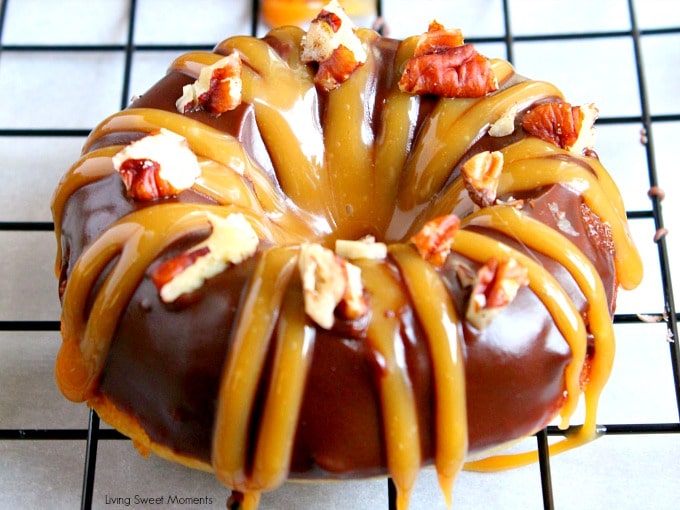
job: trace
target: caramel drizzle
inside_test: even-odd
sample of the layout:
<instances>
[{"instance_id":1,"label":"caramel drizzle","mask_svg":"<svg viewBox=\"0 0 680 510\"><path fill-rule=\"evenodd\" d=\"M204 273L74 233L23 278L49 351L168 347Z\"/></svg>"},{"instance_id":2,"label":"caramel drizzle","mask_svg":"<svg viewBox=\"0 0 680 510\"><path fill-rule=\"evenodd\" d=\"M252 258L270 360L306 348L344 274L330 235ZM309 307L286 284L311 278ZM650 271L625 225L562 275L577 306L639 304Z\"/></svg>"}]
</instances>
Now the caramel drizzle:
<instances>
[{"instance_id":1,"label":"caramel drizzle","mask_svg":"<svg viewBox=\"0 0 680 510\"><path fill-rule=\"evenodd\" d=\"M466 99L442 99L423 126L421 139L417 140L414 151L407 162L402 178L398 200L398 204L402 209L407 210L429 201L432 196L439 192L451 174L450 163L460 160L462 156L485 132L490 124L495 122L510 108L515 105L528 105L540 99L553 96L562 97L560 92L553 84L537 81L524 81L501 90L497 93L484 98ZM499 81L509 78L511 69L505 61L492 61L492 67L499 75Z\"/></svg>"},{"instance_id":2,"label":"caramel drizzle","mask_svg":"<svg viewBox=\"0 0 680 510\"><path fill-rule=\"evenodd\" d=\"M362 278L366 289L372 297L371 321L368 329L366 341L374 352L380 366L379 370L378 385L382 410L383 430L387 452L387 466L397 489L397 510L406 510L414 484L422 464L417 413L414 394L409 378L400 331L400 318L394 312L405 304L403 289L390 273L387 266L376 262L360 260L356 262L362 270Z\"/></svg>"},{"instance_id":3,"label":"caramel drizzle","mask_svg":"<svg viewBox=\"0 0 680 510\"><path fill-rule=\"evenodd\" d=\"M483 225L516 237L525 245L556 260L566 268L574 278L589 304L588 315L589 328L594 338L595 354L591 371L592 376L585 389L586 409L584 424L580 430L559 443L550 445L550 452L555 454L575 447L595 437L596 433L596 410L600 394L611 370L615 351L614 333L605 296L605 292L600 278L591 262L568 240L555 231L541 223L527 217L511 207L496 207L486 211L482 211L465 219L466 224ZM518 456L503 456L470 463L468 469L489 470L498 469L508 465L516 465L531 462L537 458L535 452ZM560 428L566 428L570 417L577 406L578 388L567 388L567 399L561 411L562 420ZM581 368L574 355L565 373L567 383L578 381ZM570 345L573 353L585 351L584 343L576 348Z\"/></svg>"},{"instance_id":4,"label":"caramel drizzle","mask_svg":"<svg viewBox=\"0 0 680 510\"><path fill-rule=\"evenodd\" d=\"M257 442L254 473L249 477L247 451L250 422L257 389L275 328L280 315L283 298L297 260L297 248L274 248L264 253L253 275L223 371L213 442L212 464L218 478L228 486L253 494L275 487L287 471L306 372L311 350L308 346L310 340L298 312L292 310L290 301L299 306L297 299L289 300L284 309L286 315L277 331L278 346L272 382L265 406L265 413L275 420L275 424L263 424ZM273 388L284 391L286 395L279 402L271 392ZM280 364L288 362L284 371ZM282 402L292 407L283 407ZM281 384L289 384L285 389Z\"/></svg>"},{"instance_id":5,"label":"caramel drizzle","mask_svg":"<svg viewBox=\"0 0 680 510\"><path fill-rule=\"evenodd\" d=\"M380 232L386 232L393 212L393 208L399 189L400 176L413 141L420 102L420 97L402 93L399 89L397 79L393 79L383 107L380 127L376 135L374 175L375 184L372 188L372 199L376 208L376 229ZM395 57L394 67L401 70L413 54L417 38L413 37L404 41L400 44Z\"/></svg>"},{"instance_id":6,"label":"caramel drizzle","mask_svg":"<svg viewBox=\"0 0 680 510\"><path fill-rule=\"evenodd\" d=\"M332 223L325 197L319 193L310 193L309 190L328 189L329 185L328 171L324 165L325 149L318 111L318 102L311 72L298 60L284 60L263 40L243 36L228 39L217 46L215 51L226 54L237 50L244 64L242 76L243 84L243 101L253 105L259 129L267 147L281 186L287 196L304 210L323 216ZM298 41L294 48L300 47L303 30L292 29L282 32ZM284 169L296 169L291 172Z\"/></svg>"},{"instance_id":7,"label":"caramel drizzle","mask_svg":"<svg viewBox=\"0 0 680 510\"><path fill-rule=\"evenodd\" d=\"M529 287L543 303L553 318L557 327L572 349L572 355L580 368L585 358L586 331L583 319L566 293L552 275L545 270L538 262L503 243L471 231L461 230L456 235L451 249L477 262L484 263L492 256L500 259L505 258L513 258L528 270ZM572 379L566 382L571 399L578 395L578 370L571 371ZM522 231L520 238L532 233Z\"/></svg>"},{"instance_id":8,"label":"caramel drizzle","mask_svg":"<svg viewBox=\"0 0 680 510\"><path fill-rule=\"evenodd\" d=\"M436 271L409 246L399 244L390 246L390 255L402 273L409 294L421 323L425 329L432 362L436 406L435 425L435 462L439 483L448 507L452 507L452 491L455 478L462 468L467 452L468 437L464 358L462 351L460 323L447 289Z\"/></svg>"},{"instance_id":9,"label":"caramel drizzle","mask_svg":"<svg viewBox=\"0 0 680 510\"><path fill-rule=\"evenodd\" d=\"M544 158L535 160L525 160L509 163L507 173L504 170L499 187L499 192L504 193L535 189L539 187L557 183L569 185L579 190L585 202L594 213L610 225L614 243L617 248L615 258L617 279L624 289L631 289L638 285L642 276L642 266L641 261L625 226L625 219L620 216L613 205L607 198L596 178L587 170L577 165L570 164L557 159ZM532 175L526 175L530 165Z\"/></svg>"},{"instance_id":10,"label":"caramel drizzle","mask_svg":"<svg viewBox=\"0 0 680 510\"><path fill-rule=\"evenodd\" d=\"M62 313L62 326L63 344L57 359L56 369L59 386L66 397L75 401L83 401L93 396L119 319L129 300L150 264L171 244L192 232L196 232L209 227L206 212L211 211L219 215L231 211L244 213L262 238L272 238L259 221L250 211L229 207L167 204L143 209L123 218L114 224L94 242L77 261L65 290ZM85 316L89 296L101 272L117 258L115 265L104 281L94 299L89 315ZM159 206L164 213L158 215Z\"/></svg>"},{"instance_id":11,"label":"caramel drizzle","mask_svg":"<svg viewBox=\"0 0 680 510\"><path fill-rule=\"evenodd\" d=\"M265 171L253 163L237 139L178 113L132 108L109 117L89 136L84 152L105 135L118 132L153 132L162 126L184 136L201 161L203 174L193 189L216 200L217 206L162 204L137 211L115 223L81 255L69 278L64 301L64 342L57 361L57 378L66 396L79 401L93 396L117 321L148 266L172 241L209 226L204 211L240 211L248 216L260 236L278 246L303 240L330 242L338 235L350 237L369 225L387 229L389 239L409 238L398 220L415 218L415 230L424 219L469 206L460 177L447 185L451 172L472 145L510 107L562 95L552 84L524 80L482 99L440 100L420 131L415 131L420 99L400 93L394 85L387 91L373 140L371 122L374 112L359 98L371 93L376 65L372 55L366 65L327 99L328 115L363 119L362 123L322 127L310 69L299 61L300 29L275 29L267 36L289 49L280 55L265 41L239 36L217 45L216 53L239 52L244 62L244 101L254 106L257 123L272 160L278 181L273 183ZM256 508L260 492L278 486L286 475L315 334L303 314L299 285L292 276L298 249L281 247L262 252L247 292L222 377L213 444L213 467L220 481L246 493L245 508ZM399 508L405 509L421 463L416 407L399 334L398 310L410 300L427 336L436 384L435 463L447 502L451 502L451 485L465 456L467 441L464 371L458 319L446 289L435 270L404 244L390 246L390 257L400 271L405 288L400 285L387 263L359 260L364 284L372 297L373 308L366 341L382 364L378 376L389 470L397 485ZM641 265L625 226L625 212L614 183L598 162L581 157L592 172L564 157L565 152L530 137L504 149L506 162L499 193L505 194L555 183L577 187L592 210L613 228L618 278L627 289L641 278ZM596 400L609 372L613 346L604 313L599 279L564 237L497 205L466 220L468 224L482 224L503 231L564 264L573 274L590 303L589 321L598 342L586 393L586 423L578 434L551 447L556 452L593 438ZM562 418L565 425L578 393L578 369L585 355L585 326L579 313L553 278L530 258L479 234L463 230L456 235L453 250L480 262L499 255L513 256L529 269L530 288L539 296L572 349L573 360L564 377L569 399ZM56 192L53 206L57 235L66 201L78 188L112 173L109 158L115 147L87 153L70 171ZM274 348L274 366L256 438L249 438L255 396L268 351ZM220 55L194 52L177 59L170 70L197 77L202 66L214 63ZM466 465L475 470L522 464L531 454ZM85 318L83 311L100 271L116 260ZM394 74L413 52L414 38L400 44L393 64ZM515 75L510 65L498 59L492 63L501 84ZM358 33L368 47L376 40L375 34L362 29ZM374 203L354 192L361 181ZM343 129L350 132L351 145L344 141ZM543 235L555 243L537 242ZM332 190L330 200L320 189ZM246 448L254 443L252 459ZM347 115L338 115L347 104Z\"/></svg>"},{"instance_id":12,"label":"caramel drizzle","mask_svg":"<svg viewBox=\"0 0 680 510\"><path fill-rule=\"evenodd\" d=\"M325 116L333 121L324 125L325 163L330 182L330 191L329 195L336 227L336 237L343 239L355 239L361 237L373 223L372 219L376 216L375 202L370 193L360 193L356 190L371 190L375 188L374 175L381 170L375 168L372 152L374 141L371 110L374 107L365 100L376 86L375 59L370 51L367 60L343 86L328 93ZM377 36L376 32L366 31L364 35L365 44L370 44Z\"/></svg>"},{"instance_id":13,"label":"caramel drizzle","mask_svg":"<svg viewBox=\"0 0 680 510\"><path fill-rule=\"evenodd\" d=\"M114 170L111 157L121 149L117 145L97 150L82 158L72 166L66 174L61 179L53 196L51 208L53 216L58 221L55 221L55 233L57 240L61 240L61 220L68 198L80 188L110 175ZM62 263L62 249L61 242L58 242L55 269L56 276L59 277Z\"/></svg>"},{"instance_id":14,"label":"caramel drizzle","mask_svg":"<svg viewBox=\"0 0 680 510\"><path fill-rule=\"evenodd\" d=\"M586 159L586 163L595 162L592 158L578 158L556 148L553 150L547 143L534 138L527 138L500 150L504 155L505 162L498 188L498 195L511 195L518 192L536 189L542 186L558 184L569 186L581 193L584 201L592 211L611 227L613 240L616 247L615 259L618 281L626 289L631 289L638 285L642 277L642 264L627 227L625 213L619 199L608 198L619 194L610 178L600 181L598 177L604 173L599 164L592 167L597 168L598 174L594 174L576 162ZM452 211L463 216L469 214L464 208L470 205L465 200L466 194L463 179L457 178L420 216L434 217ZM565 155L567 159L553 157L557 155Z\"/></svg>"},{"instance_id":15,"label":"caramel drizzle","mask_svg":"<svg viewBox=\"0 0 680 510\"><path fill-rule=\"evenodd\" d=\"M607 303L605 298L606 294L601 279L592 263L580 251L577 247L561 234L546 225L523 214L515 208L508 206L497 206L491 208L483 209L464 219L461 225L475 225L491 228L514 238L532 250L543 254L558 262L568 270L583 293L589 305L588 316L589 329L595 339L595 350L603 364L610 367L613 362L614 334ZM573 357L565 373L567 384L567 400L561 410L562 421L561 427L566 428L578 402L579 388L569 385L578 381L586 350L585 339L581 338L578 345L570 345ZM586 421L594 423L594 416L587 416Z\"/></svg>"},{"instance_id":16,"label":"caramel drizzle","mask_svg":"<svg viewBox=\"0 0 680 510\"><path fill-rule=\"evenodd\" d=\"M579 375L585 356L587 341L587 334L583 320L577 309L555 279L541 265L525 255L500 242L478 233L462 230L456 234L452 249L473 260L482 263L488 259L490 253L497 257L512 257L528 269L529 286L534 293L544 304L555 321L556 325L569 345L572 352L572 360L565 373L565 381L567 396L565 407L571 412L575 407L579 394ZM552 453L558 453L592 440L595 435L595 415L589 413L595 410L601 386L597 382L593 389L586 393L587 402L587 421L578 433L550 447ZM501 455L466 463L465 468L469 470L490 471L523 465L537 460L537 452L533 451L521 454ZM596 351L593 360L593 370L605 371L606 375L598 380L603 385L608 376L613 356L613 342L609 342L611 337L599 338L598 346L603 351ZM513 235L519 235L519 239L529 239L532 234L545 232L532 224L528 229L525 224L513 231ZM569 417L563 409L562 426L567 426ZM558 248L566 246L564 236L560 236ZM549 250L548 246L538 242L537 247ZM597 311L598 305L597 300L591 304ZM560 257L560 262L569 260L564 257Z\"/></svg>"}]
</instances>

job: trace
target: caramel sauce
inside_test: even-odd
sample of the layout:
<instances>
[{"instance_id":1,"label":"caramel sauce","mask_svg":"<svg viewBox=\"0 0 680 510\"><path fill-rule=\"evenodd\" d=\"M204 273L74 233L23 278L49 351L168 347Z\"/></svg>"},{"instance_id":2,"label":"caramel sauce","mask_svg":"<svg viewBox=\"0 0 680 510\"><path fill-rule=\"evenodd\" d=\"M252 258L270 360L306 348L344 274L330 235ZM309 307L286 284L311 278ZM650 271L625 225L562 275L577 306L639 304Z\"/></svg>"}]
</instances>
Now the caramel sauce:
<instances>
[{"instance_id":1,"label":"caramel sauce","mask_svg":"<svg viewBox=\"0 0 680 510\"><path fill-rule=\"evenodd\" d=\"M184 136L201 163L202 175L192 189L215 205L159 202L122 217L89 246L71 269L63 298L63 342L55 368L61 391L73 401L96 400L98 383L119 318L150 265L174 242L210 228L205 214L244 213L262 241L255 270L242 303L221 380L213 440L212 465L218 479L245 494L244 508L256 508L261 492L275 488L287 478L305 382L315 344L315 328L304 314L299 280L293 275L299 243L306 241L330 245L336 238L355 239L370 233L390 242L388 261L357 261L372 307L364 341L380 362L376 372L388 469L398 488L398 508L405 509L422 462L418 415L396 314L405 306L413 306L430 351L435 391L435 465L447 503L451 502L452 484L466 457L468 438L461 320L439 272L418 256L407 240L427 218L454 212L467 216L471 207L461 179L451 174L491 125L511 107L526 108L537 101L563 96L549 83L518 79L508 62L496 60L491 63L502 87L498 92L479 99L440 99L426 112L423 98L402 94L395 85L402 65L413 52L414 40L388 42L367 29L358 32L369 52L369 59L345 84L328 94L315 89L312 71L298 58L302 30L289 27L272 31L264 41L244 36L229 39L217 46L216 53L190 53L176 60L169 70L195 79L203 66L212 64L223 54L238 51L244 63L242 100L252 108L275 174L257 164L240 139L187 115L150 108L131 108L107 118L90 134L83 156L62 180L52 201L57 239L61 238L61 221L67 202L74 193L114 172L110 159L120 146L92 149L104 137L118 133L151 133L163 127ZM471 225L494 229L559 262L570 272L588 301L587 324L596 341L590 380L585 390L586 422L579 432L550 447L553 452L565 450L594 438L597 400L611 368L615 343L600 275L567 236L509 207L497 204L465 218L452 250L481 264L493 256L512 256L528 268L531 291L543 302L571 349L572 359L565 372L566 401L562 410L562 427L566 427L580 395L579 376L586 353L587 328L582 316L557 282L538 262L498 241L465 228ZM571 155L536 138L525 138L502 148L506 160L498 195L509 195L558 184L578 190L587 206L612 230L617 278L625 289L638 285L642 275L641 263L626 227L625 212L615 184L596 159ZM501 456L466 464L469 469L497 469L532 461L534 452L514 456ZM253 423L258 390L271 351L271 366L258 423ZM57 257L57 274L61 274L62 252ZM391 52L377 49L392 44Z\"/></svg>"},{"instance_id":2,"label":"caramel sauce","mask_svg":"<svg viewBox=\"0 0 680 510\"><path fill-rule=\"evenodd\" d=\"M397 488L397 509L403 510L407 508L410 495L422 463L419 439L418 421L413 393L404 356L404 348L399 336L400 323L394 311L406 305L406 297L401 287L385 265L371 261L358 261L366 289L372 297L371 321L367 333L367 343L381 360L378 384L382 408L383 424L387 453L387 465Z\"/></svg>"},{"instance_id":3,"label":"caramel sauce","mask_svg":"<svg viewBox=\"0 0 680 510\"><path fill-rule=\"evenodd\" d=\"M276 248L264 253L255 271L246 297L233 344L224 367L213 444L213 467L218 478L227 485L247 493L273 488L269 485L271 476L280 483L280 478L287 470L287 466L291 437L281 437L280 431L272 430L270 424L263 428L270 436L259 436L255 456L259 461L258 481L248 474L247 457L248 435L255 396L265 363L270 341L280 314L285 291L297 259L297 250L288 248ZM294 364L281 374L276 374L275 378L292 377L297 379L297 384L288 392L298 390L304 379L304 371L293 372ZM270 465L278 466L278 471L273 473L267 469L263 457L268 453L260 449L260 445L270 446L277 438L281 439L280 444L275 444L269 460ZM284 320L293 327L280 326L279 330L294 336L296 328L300 333L300 323L295 321L295 315L288 314ZM295 408L276 408L276 402L268 406L270 414L283 412L296 417ZM300 351L300 359L294 360L297 364L304 363L305 353ZM293 338L300 343L305 343L303 338Z\"/></svg>"},{"instance_id":4,"label":"caramel sauce","mask_svg":"<svg viewBox=\"0 0 680 510\"><path fill-rule=\"evenodd\" d=\"M440 485L448 506L452 505L452 490L454 481L465 460L468 438L464 364L461 341L460 322L444 284L431 265L426 262L409 246L399 244L391 246L390 254L401 271L418 316L426 331L428 345L431 352L437 414L435 428L436 442L437 446L434 461Z\"/></svg>"}]
</instances>

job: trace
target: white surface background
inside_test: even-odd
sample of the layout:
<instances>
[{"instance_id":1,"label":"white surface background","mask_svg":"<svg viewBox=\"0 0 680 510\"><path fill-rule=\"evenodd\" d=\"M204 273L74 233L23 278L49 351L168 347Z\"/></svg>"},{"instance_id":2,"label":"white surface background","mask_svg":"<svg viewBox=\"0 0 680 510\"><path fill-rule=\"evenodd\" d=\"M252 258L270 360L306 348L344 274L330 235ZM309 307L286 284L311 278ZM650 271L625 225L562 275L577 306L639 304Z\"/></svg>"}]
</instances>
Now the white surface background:
<instances>
[{"instance_id":1,"label":"white surface background","mask_svg":"<svg viewBox=\"0 0 680 510\"><path fill-rule=\"evenodd\" d=\"M16 129L89 129L123 104L124 47L128 29L128 4L121 0L7 0L0 58L0 222L50 222L49 201L58 179L78 155L84 136L18 136ZM639 117L641 109L626 0L509 0L515 62L521 74L558 83L572 103L596 102L602 118ZM609 436L551 460L556 509L672 509L680 503L680 438L677 434ZM642 30L674 27L676 32L643 33L642 46L653 124L655 155L660 183L668 195L663 205L671 261L679 258L677 182L680 124L662 116L679 116L680 48L680 11L677 0L636 1L637 17ZM87 408L66 402L54 387L53 364L60 340L57 332L15 331L11 325L0 331L0 429L86 429ZM601 403L599 423L678 423L678 418L665 324L617 324L618 353L611 381ZM80 504L85 441L0 440L0 508L77 508ZM228 492L208 474L196 472L156 459L139 458L129 441L100 441L93 508L126 508L106 502L106 497L211 496L215 505L196 508L224 508ZM0 230L0 321L57 321L60 315L53 272L55 242L52 232ZM136 45L183 44L210 46L227 36L250 31L250 3L225 0L138 0L133 41ZM393 37L422 32L433 17L449 26L461 26L468 38L481 38L480 51L490 56L506 57L502 0L436 1L384 0L384 14ZM596 149L620 185L629 211L650 211L645 147L640 143L640 122L600 124ZM538 465L491 476L463 472L455 487L455 509L542 509ZM262 509L387 508L386 482L378 481L317 484L288 484L263 498ZM646 277L639 289L619 295L619 314L660 314L664 307L653 219L635 219L630 225L646 264ZM161 76L179 50L162 50L137 49L132 58L130 95L141 93ZM432 471L422 472L410 508L415 509L445 508ZM550 33L585 34L606 31L609 36L543 41L529 38ZM100 46L79 51L45 50L46 45ZM675 289L680 288L680 267L674 267ZM100 47L119 44L115 52Z\"/></svg>"}]
</instances>

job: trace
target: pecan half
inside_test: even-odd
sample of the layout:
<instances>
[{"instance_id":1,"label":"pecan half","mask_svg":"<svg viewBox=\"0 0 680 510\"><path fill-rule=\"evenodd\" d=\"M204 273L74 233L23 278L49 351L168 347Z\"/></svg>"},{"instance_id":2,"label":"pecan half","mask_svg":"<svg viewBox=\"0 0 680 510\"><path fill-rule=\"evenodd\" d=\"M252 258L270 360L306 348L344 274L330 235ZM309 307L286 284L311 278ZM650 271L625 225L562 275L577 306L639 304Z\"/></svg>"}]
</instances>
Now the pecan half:
<instances>
[{"instance_id":1,"label":"pecan half","mask_svg":"<svg viewBox=\"0 0 680 510\"><path fill-rule=\"evenodd\" d=\"M318 244L308 244L302 244L298 261L298 266L302 281L305 311L310 318L324 329L331 329L335 322L336 313L341 317L352 320L364 316L368 311L368 305L364 295L360 268L350 263Z\"/></svg>"},{"instance_id":2,"label":"pecan half","mask_svg":"<svg viewBox=\"0 0 680 510\"><path fill-rule=\"evenodd\" d=\"M177 110L182 113L204 110L214 115L218 115L234 109L241 104L242 82L241 74L242 64L238 53L234 52L211 65L202 68L198 79L192 84L185 85L182 90L183 94L176 102Z\"/></svg>"},{"instance_id":3,"label":"pecan half","mask_svg":"<svg viewBox=\"0 0 680 510\"><path fill-rule=\"evenodd\" d=\"M399 82L400 91L415 94L432 94L449 98L460 97L482 97L488 93L498 89L498 83L487 58L479 54L472 44L463 44L463 38L460 30L447 30L437 22L432 22L427 32L421 36L414 52L414 56L408 60Z\"/></svg>"},{"instance_id":4,"label":"pecan half","mask_svg":"<svg viewBox=\"0 0 680 510\"><path fill-rule=\"evenodd\" d=\"M491 152L485 151L477 154L470 158L462 165L461 169L467 191L472 201L480 207L487 207L493 205L496 199L498 185L503 166L503 154L498 151Z\"/></svg>"},{"instance_id":5,"label":"pecan half","mask_svg":"<svg viewBox=\"0 0 680 510\"><path fill-rule=\"evenodd\" d=\"M597 108L591 104L580 106L573 106L569 103L558 101L537 105L526 112L522 120L522 127L528 133L548 142L577 154L583 154L594 146L594 124L598 114Z\"/></svg>"},{"instance_id":6,"label":"pecan half","mask_svg":"<svg viewBox=\"0 0 680 510\"><path fill-rule=\"evenodd\" d=\"M328 91L335 89L352 75L356 69L367 61L367 53L355 31L355 27L338 2L334 0L325 6L321 12L311 23L309 29L302 42L301 60L306 63L315 62L319 64L315 77L315 84Z\"/></svg>"},{"instance_id":7,"label":"pecan half","mask_svg":"<svg viewBox=\"0 0 680 510\"><path fill-rule=\"evenodd\" d=\"M476 279L469 301L466 316L467 321L479 330L483 329L508 305L514 300L520 288L529 284L528 270L513 258L499 260L492 256L478 271Z\"/></svg>"},{"instance_id":8,"label":"pecan half","mask_svg":"<svg viewBox=\"0 0 680 510\"><path fill-rule=\"evenodd\" d=\"M427 222L416 235L411 238L411 242L415 245L420 255L436 267L442 266L450 252L454 237L460 225L460 219L455 215L451 214L436 218Z\"/></svg>"},{"instance_id":9,"label":"pecan half","mask_svg":"<svg viewBox=\"0 0 680 510\"><path fill-rule=\"evenodd\" d=\"M196 155L191 151L185 138L162 128L159 132L153 133L129 145L113 156L112 160L114 167L121 177L126 189L128 196L140 201L150 201L175 195L182 191L190 188L201 174L201 170Z\"/></svg>"}]
</instances>

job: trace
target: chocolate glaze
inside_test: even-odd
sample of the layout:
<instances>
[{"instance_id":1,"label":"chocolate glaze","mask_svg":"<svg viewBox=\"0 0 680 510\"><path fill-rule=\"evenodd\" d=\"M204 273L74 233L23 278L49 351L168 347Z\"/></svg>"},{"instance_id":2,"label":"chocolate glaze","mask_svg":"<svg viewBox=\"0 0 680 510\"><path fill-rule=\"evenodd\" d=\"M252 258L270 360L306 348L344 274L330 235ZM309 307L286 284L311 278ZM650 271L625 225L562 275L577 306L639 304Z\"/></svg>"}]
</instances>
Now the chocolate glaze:
<instances>
[{"instance_id":1,"label":"chocolate glaze","mask_svg":"<svg viewBox=\"0 0 680 510\"><path fill-rule=\"evenodd\" d=\"M140 283L121 320L100 379L98 391L139 421L152 440L177 452L209 463L219 379L243 296L259 254L211 279L199 290L171 305L162 303L148 273ZM568 346L539 299L529 289L522 289L517 298L481 333L463 323L470 453L532 433L552 419L564 400L563 372L571 357ZM361 338L346 334L352 329L340 327L327 331L317 327L313 358L300 415L291 468L293 477L331 476L336 477L368 476L385 472L386 458L376 381L380 365ZM144 205L128 199L116 174L80 188L71 196L63 215L63 259L62 285L75 261L89 244L115 220ZM558 229L548 204L557 203L579 235L570 239L594 264L602 278L611 307L616 283L607 233L594 215L582 215L582 199L574 192L558 184L525 197L524 212ZM400 311L401 335L417 402L423 459L431 463L433 452L434 389L430 371L431 363L422 328L409 306ZM191 116L239 138L253 159L268 172L275 172L249 106L245 105L216 118L200 111ZM193 79L173 71L132 105L173 111L182 86ZM554 275L584 314L587 304L565 268L542 255L531 253ZM452 255L440 271L461 317L465 315L466 292L455 277ZM383 66L393 60L396 43L384 38L374 49ZM140 133L119 133L101 138L92 148L124 143L139 137ZM511 141L484 136L470 151L468 155ZM388 83L377 81L374 117L380 116L382 96ZM169 200L202 201L208 200L191 191ZM189 239L172 247L164 256L172 256L196 241ZM483 231L527 252L527 248L492 231ZM519 128L511 138L524 136ZM421 111L429 108L425 97ZM394 265L395 279L401 280Z\"/></svg>"}]
</instances>

